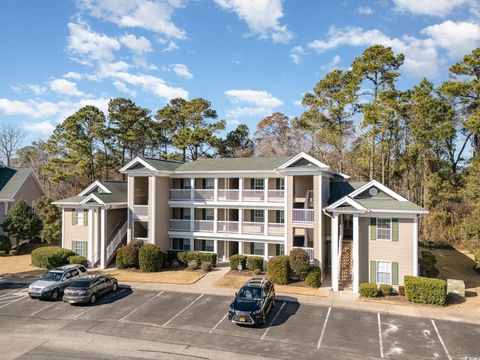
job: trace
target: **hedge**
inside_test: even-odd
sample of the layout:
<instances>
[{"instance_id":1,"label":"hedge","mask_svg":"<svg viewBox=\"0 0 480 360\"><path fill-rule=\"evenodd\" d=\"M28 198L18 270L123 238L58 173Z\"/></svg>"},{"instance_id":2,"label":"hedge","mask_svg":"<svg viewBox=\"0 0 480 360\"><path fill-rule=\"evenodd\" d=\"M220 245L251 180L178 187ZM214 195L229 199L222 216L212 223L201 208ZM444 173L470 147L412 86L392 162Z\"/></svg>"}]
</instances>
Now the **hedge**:
<instances>
[{"instance_id":1,"label":"hedge","mask_svg":"<svg viewBox=\"0 0 480 360\"><path fill-rule=\"evenodd\" d=\"M187 264L191 261L196 261L200 265L203 261L207 261L211 263L214 268L216 265L217 258L217 254L215 253L200 252L194 251L187 251L185 252L179 252L177 253L177 257L179 261L185 264Z\"/></svg>"},{"instance_id":2,"label":"hedge","mask_svg":"<svg viewBox=\"0 0 480 360\"><path fill-rule=\"evenodd\" d=\"M305 281L307 285L311 287L318 288L321 286L321 269L317 266L310 266L308 270L307 275Z\"/></svg>"},{"instance_id":3,"label":"hedge","mask_svg":"<svg viewBox=\"0 0 480 360\"><path fill-rule=\"evenodd\" d=\"M10 251L12 247L9 237L3 235L1 236L0 237L0 251L5 251L5 252L7 255Z\"/></svg>"},{"instance_id":4,"label":"hedge","mask_svg":"<svg viewBox=\"0 0 480 360\"><path fill-rule=\"evenodd\" d=\"M163 267L167 258L167 254L162 252L156 245L152 244L146 244L139 249L139 266L141 271L146 272L156 272L160 271Z\"/></svg>"},{"instance_id":5,"label":"hedge","mask_svg":"<svg viewBox=\"0 0 480 360\"><path fill-rule=\"evenodd\" d=\"M446 301L447 288L447 284L445 280L431 278L410 276L404 276L404 288L406 299L411 302L424 304L445 305Z\"/></svg>"},{"instance_id":6,"label":"hedge","mask_svg":"<svg viewBox=\"0 0 480 360\"><path fill-rule=\"evenodd\" d=\"M145 244L144 240L138 239L131 242L131 245L137 248L137 249L141 249Z\"/></svg>"},{"instance_id":7,"label":"hedge","mask_svg":"<svg viewBox=\"0 0 480 360\"><path fill-rule=\"evenodd\" d=\"M245 269L246 267L247 256L236 254L238 255L234 255L230 256L229 261L231 270L238 270L238 264L241 263L242 265L242 269Z\"/></svg>"},{"instance_id":8,"label":"hedge","mask_svg":"<svg viewBox=\"0 0 480 360\"><path fill-rule=\"evenodd\" d=\"M201 263L201 267L202 271L207 272L208 272L212 271L213 267L211 263L207 261L205 261Z\"/></svg>"},{"instance_id":9,"label":"hedge","mask_svg":"<svg viewBox=\"0 0 480 360\"><path fill-rule=\"evenodd\" d=\"M393 292L393 287L389 284L380 284L380 291L383 297L384 296L391 295Z\"/></svg>"},{"instance_id":10,"label":"hedge","mask_svg":"<svg viewBox=\"0 0 480 360\"><path fill-rule=\"evenodd\" d=\"M306 274L310 266L310 261L308 253L303 249L295 248L290 251L289 259L291 268L295 274L300 277L304 277Z\"/></svg>"},{"instance_id":11,"label":"hedge","mask_svg":"<svg viewBox=\"0 0 480 360\"><path fill-rule=\"evenodd\" d=\"M139 264L139 251L137 247L132 245L133 244L129 244L119 248L116 255L116 264L117 268L121 269L134 268L138 268Z\"/></svg>"},{"instance_id":12,"label":"hedge","mask_svg":"<svg viewBox=\"0 0 480 360\"><path fill-rule=\"evenodd\" d=\"M377 297L378 295L378 288L376 283L375 283L363 282L365 283L360 283L360 288L359 286L360 294L363 297Z\"/></svg>"},{"instance_id":13,"label":"hedge","mask_svg":"<svg viewBox=\"0 0 480 360\"><path fill-rule=\"evenodd\" d=\"M34 249L31 253L31 261L33 265L38 267L50 269L68 264L69 263L68 258L76 254L72 250L61 248L57 246L47 246Z\"/></svg>"},{"instance_id":14,"label":"hedge","mask_svg":"<svg viewBox=\"0 0 480 360\"><path fill-rule=\"evenodd\" d=\"M480 263L480 249L476 249L473 251L474 259L475 257L475 262Z\"/></svg>"},{"instance_id":15,"label":"hedge","mask_svg":"<svg viewBox=\"0 0 480 360\"><path fill-rule=\"evenodd\" d=\"M83 267L88 267L88 262L87 258L83 256L74 255L69 257L68 256L68 260L69 264L79 264L85 266Z\"/></svg>"},{"instance_id":16,"label":"hedge","mask_svg":"<svg viewBox=\"0 0 480 360\"><path fill-rule=\"evenodd\" d=\"M246 266L248 270L253 271L256 269L264 270L263 269L263 258L258 256L248 256L246 262Z\"/></svg>"},{"instance_id":17,"label":"hedge","mask_svg":"<svg viewBox=\"0 0 480 360\"><path fill-rule=\"evenodd\" d=\"M289 261L289 256L285 255L279 255L281 256L276 256L270 259L267 266L268 270L268 277L273 283L277 284L281 284L283 285L288 283L289 279L289 272L290 268Z\"/></svg>"}]
</instances>

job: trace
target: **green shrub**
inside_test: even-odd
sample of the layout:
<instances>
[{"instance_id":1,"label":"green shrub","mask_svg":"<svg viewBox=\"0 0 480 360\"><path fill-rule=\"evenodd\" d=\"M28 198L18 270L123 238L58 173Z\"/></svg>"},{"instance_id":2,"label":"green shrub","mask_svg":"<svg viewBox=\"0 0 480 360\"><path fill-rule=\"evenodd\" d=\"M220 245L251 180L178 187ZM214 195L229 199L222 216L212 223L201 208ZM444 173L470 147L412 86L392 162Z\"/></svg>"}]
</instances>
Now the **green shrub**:
<instances>
[{"instance_id":1,"label":"green shrub","mask_svg":"<svg viewBox=\"0 0 480 360\"><path fill-rule=\"evenodd\" d=\"M131 245L137 248L137 249L141 249L145 244L146 243L142 240L138 239L131 242Z\"/></svg>"},{"instance_id":2,"label":"green shrub","mask_svg":"<svg viewBox=\"0 0 480 360\"><path fill-rule=\"evenodd\" d=\"M321 269L317 266L310 266L308 270L307 275L305 281L307 285L311 287L318 288L321 286Z\"/></svg>"},{"instance_id":3,"label":"green shrub","mask_svg":"<svg viewBox=\"0 0 480 360\"><path fill-rule=\"evenodd\" d=\"M212 271L213 267L211 263L207 261L205 261L201 263L201 267L202 271L207 272L208 272Z\"/></svg>"},{"instance_id":4,"label":"green shrub","mask_svg":"<svg viewBox=\"0 0 480 360\"><path fill-rule=\"evenodd\" d=\"M423 275L428 275L432 274L435 268L435 264L437 263L437 260L434 254L430 251L422 251L421 253L421 257L419 260L420 270L420 274Z\"/></svg>"},{"instance_id":5,"label":"green shrub","mask_svg":"<svg viewBox=\"0 0 480 360\"><path fill-rule=\"evenodd\" d=\"M289 280L289 272L290 268L289 263L289 256L285 255L279 255L281 256L276 256L270 259L267 266L268 270L268 277L273 283L278 284L287 284Z\"/></svg>"},{"instance_id":6,"label":"green shrub","mask_svg":"<svg viewBox=\"0 0 480 360\"><path fill-rule=\"evenodd\" d=\"M174 261L178 261L178 256L179 251L173 250L168 250L167 253L167 258L170 263L172 263Z\"/></svg>"},{"instance_id":7,"label":"green shrub","mask_svg":"<svg viewBox=\"0 0 480 360\"><path fill-rule=\"evenodd\" d=\"M262 270L257 268L253 270L254 275L259 276L257 275L261 275L262 271Z\"/></svg>"},{"instance_id":8,"label":"green shrub","mask_svg":"<svg viewBox=\"0 0 480 360\"><path fill-rule=\"evenodd\" d=\"M199 267L198 262L194 260L192 260L188 262L188 270L197 270Z\"/></svg>"},{"instance_id":9,"label":"green shrub","mask_svg":"<svg viewBox=\"0 0 480 360\"><path fill-rule=\"evenodd\" d=\"M73 251L55 246L46 246L35 249L31 252L31 261L33 265L38 267L50 269L68 264L68 258L76 254Z\"/></svg>"},{"instance_id":10,"label":"green shrub","mask_svg":"<svg viewBox=\"0 0 480 360\"><path fill-rule=\"evenodd\" d=\"M88 262L87 258L83 256L74 255L69 257L68 256L68 260L69 264L78 264L88 267Z\"/></svg>"},{"instance_id":11,"label":"green shrub","mask_svg":"<svg viewBox=\"0 0 480 360\"><path fill-rule=\"evenodd\" d=\"M6 255L11 250L12 246L9 237L2 235L0 237L0 251L5 251Z\"/></svg>"},{"instance_id":12,"label":"green shrub","mask_svg":"<svg viewBox=\"0 0 480 360\"><path fill-rule=\"evenodd\" d=\"M475 249L473 252L474 257L475 261L475 262L480 263L480 249Z\"/></svg>"},{"instance_id":13,"label":"green shrub","mask_svg":"<svg viewBox=\"0 0 480 360\"><path fill-rule=\"evenodd\" d=\"M141 271L146 272L158 272L163 268L165 261L167 255L161 251L158 247L153 244L146 244L139 249L139 266Z\"/></svg>"},{"instance_id":14,"label":"green shrub","mask_svg":"<svg viewBox=\"0 0 480 360\"><path fill-rule=\"evenodd\" d=\"M407 300L412 302L426 304L445 305L446 301L447 285L445 280L431 278L410 276L405 276L404 279L405 295Z\"/></svg>"},{"instance_id":15,"label":"green shrub","mask_svg":"<svg viewBox=\"0 0 480 360\"><path fill-rule=\"evenodd\" d=\"M117 250L116 259L116 264L117 268L121 269L134 268L138 268L139 264L139 251L137 247L132 245L133 244L129 244L121 247Z\"/></svg>"},{"instance_id":16,"label":"green shrub","mask_svg":"<svg viewBox=\"0 0 480 360\"><path fill-rule=\"evenodd\" d=\"M246 267L247 256L236 254L238 255L234 255L230 256L229 261L231 270L238 270L238 264L241 263L242 265L242 269L245 269Z\"/></svg>"},{"instance_id":17,"label":"green shrub","mask_svg":"<svg viewBox=\"0 0 480 360\"><path fill-rule=\"evenodd\" d=\"M378 295L378 288L376 283L375 283L363 282L365 283L360 283L360 287L359 288L360 292L360 296L365 297L377 297Z\"/></svg>"},{"instance_id":18,"label":"green shrub","mask_svg":"<svg viewBox=\"0 0 480 360\"><path fill-rule=\"evenodd\" d=\"M303 249L295 248L290 251L289 259L290 261L290 266L294 273L298 276L303 278L306 274L310 266L310 261L308 253Z\"/></svg>"},{"instance_id":19,"label":"green shrub","mask_svg":"<svg viewBox=\"0 0 480 360\"><path fill-rule=\"evenodd\" d=\"M9 255L12 256L14 256L18 254L18 251L14 249L13 249L9 251Z\"/></svg>"},{"instance_id":20,"label":"green shrub","mask_svg":"<svg viewBox=\"0 0 480 360\"><path fill-rule=\"evenodd\" d=\"M4 250L0 250L0 256L5 256L6 254Z\"/></svg>"},{"instance_id":21,"label":"green shrub","mask_svg":"<svg viewBox=\"0 0 480 360\"><path fill-rule=\"evenodd\" d=\"M259 256L248 256L246 262L246 266L248 270L253 271L256 269L264 270L263 269L263 258Z\"/></svg>"},{"instance_id":22,"label":"green shrub","mask_svg":"<svg viewBox=\"0 0 480 360\"><path fill-rule=\"evenodd\" d=\"M389 284L380 284L380 291L382 296L392 295L391 294L393 293L393 289L391 285Z\"/></svg>"},{"instance_id":23,"label":"green shrub","mask_svg":"<svg viewBox=\"0 0 480 360\"><path fill-rule=\"evenodd\" d=\"M402 296L405 296L405 290L404 285L403 287L402 285L398 287L398 294Z\"/></svg>"},{"instance_id":24,"label":"green shrub","mask_svg":"<svg viewBox=\"0 0 480 360\"><path fill-rule=\"evenodd\" d=\"M179 252L177 253L177 257L179 261L185 264L187 264L191 261L196 261L200 265L203 261L207 261L211 263L214 268L216 265L217 258L217 254L215 253L204 252L192 251L188 251L186 252Z\"/></svg>"}]
</instances>

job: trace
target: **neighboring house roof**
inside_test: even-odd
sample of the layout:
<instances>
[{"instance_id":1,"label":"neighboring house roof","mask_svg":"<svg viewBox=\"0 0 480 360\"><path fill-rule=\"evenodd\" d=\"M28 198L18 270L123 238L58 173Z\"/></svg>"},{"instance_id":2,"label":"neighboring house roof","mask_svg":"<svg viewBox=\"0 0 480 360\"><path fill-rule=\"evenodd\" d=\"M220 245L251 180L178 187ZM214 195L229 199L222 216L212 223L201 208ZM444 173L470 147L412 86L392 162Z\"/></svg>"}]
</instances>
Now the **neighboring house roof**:
<instances>
[{"instance_id":1,"label":"neighboring house roof","mask_svg":"<svg viewBox=\"0 0 480 360\"><path fill-rule=\"evenodd\" d=\"M127 199L127 182L123 181L96 181L79 194L79 195L55 201L53 204L62 205L82 205L92 203L96 203L100 205L111 205L113 204L120 205L124 204L126 207Z\"/></svg>"},{"instance_id":2,"label":"neighboring house roof","mask_svg":"<svg viewBox=\"0 0 480 360\"><path fill-rule=\"evenodd\" d=\"M33 170L30 168L4 167L0 167L0 200L13 200L15 196L23 184L31 174L33 174ZM35 175L34 177L38 184L39 188L43 191Z\"/></svg>"}]
</instances>

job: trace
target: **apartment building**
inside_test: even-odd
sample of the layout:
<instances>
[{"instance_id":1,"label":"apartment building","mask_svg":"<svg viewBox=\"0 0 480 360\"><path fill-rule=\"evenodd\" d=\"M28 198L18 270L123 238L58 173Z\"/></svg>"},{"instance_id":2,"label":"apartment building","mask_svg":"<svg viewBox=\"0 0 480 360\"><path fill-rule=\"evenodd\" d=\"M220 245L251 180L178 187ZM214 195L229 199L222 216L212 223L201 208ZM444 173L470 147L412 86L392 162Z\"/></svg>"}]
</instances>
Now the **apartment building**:
<instances>
[{"instance_id":1,"label":"apartment building","mask_svg":"<svg viewBox=\"0 0 480 360\"><path fill-rule=\"evenodd\" d=\"M357 293L359 281L371 281L401 285L405 274L417 274L418 216L427 212L376 181L365 183L349 183L347 175L338 173L325 164L304 153L288 158L203 159L187 163L137 157L119 171L127 177L125 241L129 242L140 239L157 245L163 250L204 251L217 253L219 261L227 261L232 254L261 255L267 262L270 257L289 253L291 249L298 247L307 250L312 264L321 267L323 274L330 270L333 290L349 289ZM109 260L102 260L101 264L106 265Z\"/></svg>"}]
</instances>

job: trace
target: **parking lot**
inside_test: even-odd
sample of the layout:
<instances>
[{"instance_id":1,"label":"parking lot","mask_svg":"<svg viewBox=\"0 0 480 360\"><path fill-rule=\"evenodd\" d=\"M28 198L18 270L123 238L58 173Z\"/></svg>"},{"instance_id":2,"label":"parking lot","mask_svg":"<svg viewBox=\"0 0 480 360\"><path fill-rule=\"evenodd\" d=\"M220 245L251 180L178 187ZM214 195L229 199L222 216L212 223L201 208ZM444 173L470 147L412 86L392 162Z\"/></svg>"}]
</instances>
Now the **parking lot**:
<instances>
[{"instance_id":1,"label":"parking lot","mask_svg":"<svg viewBox=\"0 0 480 360\"><path fill-rule=\"evenodd\" d=\"M238 326L229 322L225 316L231 299L220 296L139 290L122 287L116 292L101 298L96 305L74 306L65 303L34 300L29 298L24 287L12 285L0 288L0 328L7 329L3 324L27 323L34 324L39 328L59 323L59 329L116 337L183 345L269 358L336 358L369 358L462 359L480 356L480 326L427 319L414 318L360 311L300 304L293 298L277 299L276 305L269 315L265 326L257 327ZM34 348L24 359L37 359Z\"/></svg>"}]
</instances>

